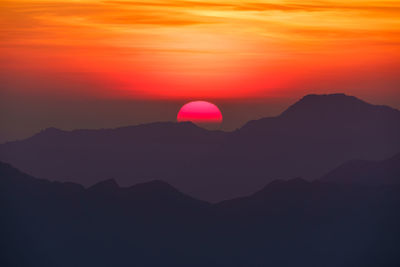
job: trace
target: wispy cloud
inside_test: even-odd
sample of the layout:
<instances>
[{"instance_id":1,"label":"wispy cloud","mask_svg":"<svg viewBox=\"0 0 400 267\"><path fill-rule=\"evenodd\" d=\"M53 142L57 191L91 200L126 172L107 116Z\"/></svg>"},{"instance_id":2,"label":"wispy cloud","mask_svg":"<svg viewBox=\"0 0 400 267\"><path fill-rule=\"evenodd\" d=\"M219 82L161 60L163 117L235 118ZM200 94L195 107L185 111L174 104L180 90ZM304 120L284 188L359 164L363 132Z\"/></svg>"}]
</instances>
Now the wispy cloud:
<instances>
[{"instance_id":1,"label":"wispy cloud","mask_svg":"<svg viewBox=\"0 0 400 267\"><path fill-rule=\"evenodd\" d=\"M161 82L161 76L170 82L171 77L188 79L174 83L176 87L189 86L190 80L197 84L199 93L203 90L201 77L207 75L214 78L209 82L222 83L229 81L238 84L236 77L246 76L242 79L259 79L261 84L266 83L265 77L274 77L267 81L274 85L278 84L287 69L300 69L308 64L332 66L338 66L350 58L354 62L373 64L380 62L400 62L400 2L396 0L376 1L346 0L274 0L266 1L244 0L203 1L187 0L144 0L140 1L86 0L77 1L55 0L2 0L0 4L0 69L15 68L60 68L127 73L125 79L136 79L136 83L146 87L156 86L142 80L145 75L149 81L156 75Z\"/></svg>"},{"instance_id":2,"label":"wispy cloud","mask_svg":"<svg viewBox=\"0 0 400 267\"><path fill-rule=\"evenodd\" d=\"M105 33L119 30L125 33L130 30L145 30L149 27L157 28L164 27L180 27L201 25L212 28L220 24L225 25L236 31L239 25L243 31L249 30L254 34L270 33L270 28L276 31L283 33L299 26L303 28L302 34L315 36L317 31L313 30L316 25L320 26L320 31L323 37L323 26L329 33L333 29L337 30L359 29L365 32L369 29L374 31L400 28L400 3L396 1L381 1L377 2L357 1L294 1L290 2L282 1L203 1L73 1L33 1L4 1L0 2L1 12L1 18L0 33L3 40L12 38L20 33L29 38L34 38L37 30L57 31L58 26L62 31L66 26L71 29L82 28L100 29Z\"/></svg>"}]
</instances>

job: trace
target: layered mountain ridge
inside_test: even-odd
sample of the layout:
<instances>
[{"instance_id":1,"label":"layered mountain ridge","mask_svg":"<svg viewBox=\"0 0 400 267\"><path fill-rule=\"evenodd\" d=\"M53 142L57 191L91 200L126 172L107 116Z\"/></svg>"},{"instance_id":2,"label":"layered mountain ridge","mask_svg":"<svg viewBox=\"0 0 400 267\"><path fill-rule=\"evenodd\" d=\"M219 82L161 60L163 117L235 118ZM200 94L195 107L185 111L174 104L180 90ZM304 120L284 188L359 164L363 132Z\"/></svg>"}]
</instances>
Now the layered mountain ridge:
<instances>
[{"instance_id":1,"label":"layered mountain ridge","mask_svg":"<svg viewBox=\"0 0 400 267\"><path fill-rule=\"evenodd\" d=\"M113 177L122 187L153 180L164 180L181 191L198 198L210 201L218 201L252 193L269 181L279 178L285 179L300 176L308 180L317 179L338 166L352 160L378 161L392 156L400 151L400 111L388 107L372 105L354 97L341 94L331 95L307 95L291 106L279 116L252 121L234 132L209 131L190 123L163 122L109 129L64 131L52 128L46 130L28 139L0 145L0 160L10 163L29 174L52 180L77 182L88 186Z\"/></svg>"},{"instance_id":2,"label":"layered mountain ridge","mask_svg":"<svg viewBox=\"0 0 400 267\"><path fill-rule=\"evenodd\" d=\"M21 172L7 164L0 163L0 200L2 216L0 223L0 246L3 252L0 261L0 266L38 266L43 267L92 266L199 266L264 266L268 265L288 267L300 264L305 266L350 267L399 266L400 260L397 245L400 241L399 223L400 185L367 186L363 185L332 183L321 180L311 182L300 178L273 181L251 195L211 204L187 196L163 181L152 181L123 188L113 180L106 180L87 188L77 184L54 182L34 178Z\"/></svg>"}]
</instances>

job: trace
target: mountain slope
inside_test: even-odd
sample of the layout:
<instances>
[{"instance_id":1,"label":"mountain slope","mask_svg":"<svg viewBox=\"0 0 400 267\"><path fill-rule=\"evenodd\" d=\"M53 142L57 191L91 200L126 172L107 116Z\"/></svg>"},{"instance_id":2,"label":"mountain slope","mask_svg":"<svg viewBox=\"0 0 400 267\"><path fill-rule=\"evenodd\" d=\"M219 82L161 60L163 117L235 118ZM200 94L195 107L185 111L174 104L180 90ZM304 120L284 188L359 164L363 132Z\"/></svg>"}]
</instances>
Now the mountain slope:
<instances>
[{"instance_id":1,"label":"mountain slope","mask_svg":"<svg viewBox=\"0 0 400 267\"><path fill-rule=\"evenodd\" d=\"M195 199L180 192L170 185L162 181L151 181L134 185L130 187L121 187L112 179L102 181L86 189L82 186L78 184L72 183L51 182L45 179L38 179L24 173L5 163L0 162L0 192L6 196L13 195L19 197L19 200L28 199L33 197L40 196L37 200L53 199L51 205L57 200L65 200L65 197L70 198L95 201L94 205L101 206L101 202L106 205L116 201L120 203L118 205L126 206L129 209L139 208L153 209L157 208L159 212L171 212L170 207L178 208L180 212L200 209L210 205L206 202Z\"/></svg>"},{"instance_id":2,"label":"mountain slope","mask_svg":"<svg viewBox=\"0 0 400 267\"><path fill-rule=\"evenodd\" d=\"M400 153L390 158L382 161L375 161L355 160L345 163L337 168L331 171L322 177L321 181L343 184L352 184L375 185L379 185L400 184Z\"/></svg>"},{"instance_id":3,"label":"mountain slope","mask_svg":"<svg viewBox=\"0 0 400 267\"><path fill-rule=\"evenodd\" d=\"M113 266L117 267L132 266L284 266L301 266L352 267L398 266L400 262L398 245L400 241L399 223L400 191L399 186L368 187L317 182L309 182L299 178L286 181L274 181L255 193L246 197L229 200L213 205L188 197L161 180L136 185L127 188L121 187L113 180L106 180L86 189L81 186L40 180L26 175L7 165L0 164L0 201L2 216L0 227L1 266L41 267L96 266L100 267Z\"/></svg>"},{"instance_id":4,"label":"mountain slope","mask_svg":"<svg viewBox=\"0 0 400 267\"><path fill-rule=\"evenodd\" d=\"M154 180L163 179L183 192L208 201L217 201L251 193L273 179L299 176L309 179L315 179L347 161L355 159L370 160L381 160L400 151L400 111L388 107L371 105L354 97L338 94L333 95L312 95L306 96L290 107L279 116L250 122L237 131L232 132L210 131L200 128L191 123L157 123L111 129L64 131L50 128L28 139L0 145L0 160L9 162L26 172L38 177L82 183L88 186L111 177L123 186Z\"/></svg>"}]
</instances>

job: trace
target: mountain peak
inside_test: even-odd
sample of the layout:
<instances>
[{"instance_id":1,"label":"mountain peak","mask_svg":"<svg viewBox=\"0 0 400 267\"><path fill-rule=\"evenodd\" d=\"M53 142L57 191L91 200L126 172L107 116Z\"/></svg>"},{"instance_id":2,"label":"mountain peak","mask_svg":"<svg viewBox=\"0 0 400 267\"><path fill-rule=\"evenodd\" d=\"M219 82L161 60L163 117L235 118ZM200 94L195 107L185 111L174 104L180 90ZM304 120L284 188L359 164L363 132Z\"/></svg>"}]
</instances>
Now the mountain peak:
<instances>
[{"instance_id":1,"label":"mountain peak","mask_svg":"<svg viewBox=\"0 0 400 267\"><path fill-rule=\"evenodd\" d=\"M335 93L333 94L308 94L304 96L303 96L302 100L305 99L317 99L328 98L345 99L357 99L356 97L347 95L344 93Z\"/></svg>"},{"instance_id":2,"label":"mountain peak","mask_svg":"<svg viewBox=\"0 0 400 267\"><path fill-rule=\"evenodd\" d=\"M398 110L391 108L387 106L375 105L368 103L353 96L342 94L337 94L317 95L313 94L311 95L307 95L291 106L278 117L285 119L294 120L300 123L307 121L312 123L319 122L327 122L331 123L338 122L347 122L351 124L355 122L359 123L371 119L379 120L387 118L398 118L400 114Z\"/></svg>"},{"instance_id":3,"label":"mountain peak","mask_svg":"<svg viewBox=\"0 0 400 267\"><path fill-rule=\"evenodd\" d=\"M130 187L127 189L131 192L146 192L148 193L153 192L162 193L169 192L180 193L179 191L169 184L168 183L161 180L153 180L151 181L137 184Z\"/></svg>"},{"instance_id":4,"label":"mountain peak","mask_svg":"<svg viewBox=\"0 0 400 267\"><path fill-rule=\"evenodd\" d=\"M108 179L103 181L102 181L88 188L88 191L97 192L112 192L117 190L121 188L119 186L117 183L114 179Z\"/></svg>"},{"instance_id":5,"label":"mountain peak","mask_svg":"<svg viewBox=\"0 0 400 267\"><path fill-rule=\"evenodd\" d=\"M48 127L50 128L46 128L39 133L45 134L43 133L50 134L57 133L61 133L66 132L62 130L54 127Z\"/></svg>"},{"instance_id":6,"label":"mountain peak","mask_svg":"<svg viewBox=\"0 0 400 267\"><path fill-rule=\"evenodd\" d=\"M162 209L171 208L175 209L174 205L179 202L179 209L191 208L192 206L199 207L204 207L210 204L205 202L191 197L181 192L174 187L168 183L160 180L154 180L148 182L140 183L132 186L126 189L125 193L133 200L139 201L141 203L145 201L148 205L154 205L152 209ZM172 207L171 203L175 203Z\"/></svg>"},{"instance_id":7,"label":"mountain peak","mask_svg":"<svg viewBox=\"0 0 400 267\"><path fill-rule=\"evenodd\" d=\"M400 117L400 111L387 106L375 105L371 104L352 96L341 93L336 94L326 94L322 95L312 94L306 95L287 109L278 117L266 118L248 122L241 130L257 132L265 132L265 128L268 131L288 126L292 127L290 131L302 129L307 129L312 127L316 130L328 128L330 129L342 129L344 125L346 130L356 124L370 124L377 123L384 126L394 124ZM284 131L289 131L286 127ZM325 125L323 128L321 125Z\"/></svg>"},{"instance_id":8,"label":"mountain peak","mask_svg":"<svg viewBox=\"0 0 400 267\"><path fill-rule=\"evenodd\" d=\"M341 101L354 102L352 103L359 102L367 103L354 96L343 94L345 93L335 93L333 94L309 94L302 97L298 102L311 101Z\"/></svg>"},{"instance_id":9,"label":"mountain peak","mask_svg":"<svg viewBox=\"0 0 400 267\"><path fill-rule=\"evenodd\" d=\"M374 106L363 101L355 97L343 94L339 94L319 95L311 94L305 96L282 113L280 117L301 117L303 116L312 117L324 115L351 115L355 113L359 113L363 111L370 111Z\"/></svg>"}]
</instances>

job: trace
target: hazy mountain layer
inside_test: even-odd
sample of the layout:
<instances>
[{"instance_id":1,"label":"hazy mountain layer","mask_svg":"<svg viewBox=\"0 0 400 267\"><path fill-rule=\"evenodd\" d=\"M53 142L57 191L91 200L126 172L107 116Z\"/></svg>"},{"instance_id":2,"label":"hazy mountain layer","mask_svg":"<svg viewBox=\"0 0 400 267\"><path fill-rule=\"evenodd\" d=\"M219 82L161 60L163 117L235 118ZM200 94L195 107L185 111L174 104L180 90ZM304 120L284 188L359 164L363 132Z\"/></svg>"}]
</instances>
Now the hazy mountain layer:
<instances>
[{"instance_id":1,"label":"hazy mountain layer","mask_svg":"<svg viewBox=\"0 0 400 267\"><path fill-rule=\"evenodd\" d=\"M32 175L58 181L70 181L91 185L103 180L113 178L120 184L126 186L141 182L160 179L166 181L184 192L204 200L217 201L252 193L272 179L301 176L308 180L318 178L334 168L350 160L382 160L392 156L400 151L400 111L384 106L375 106L350 96L337 94L333 95L308 95L290 107L279 116L250 122L233 132L208 131L198 127L191 123L156 123L112 129L64 131L52 128L47 129L28 139L0 145L0 159L11 164Z\"/></svg>"}]
</instances>

